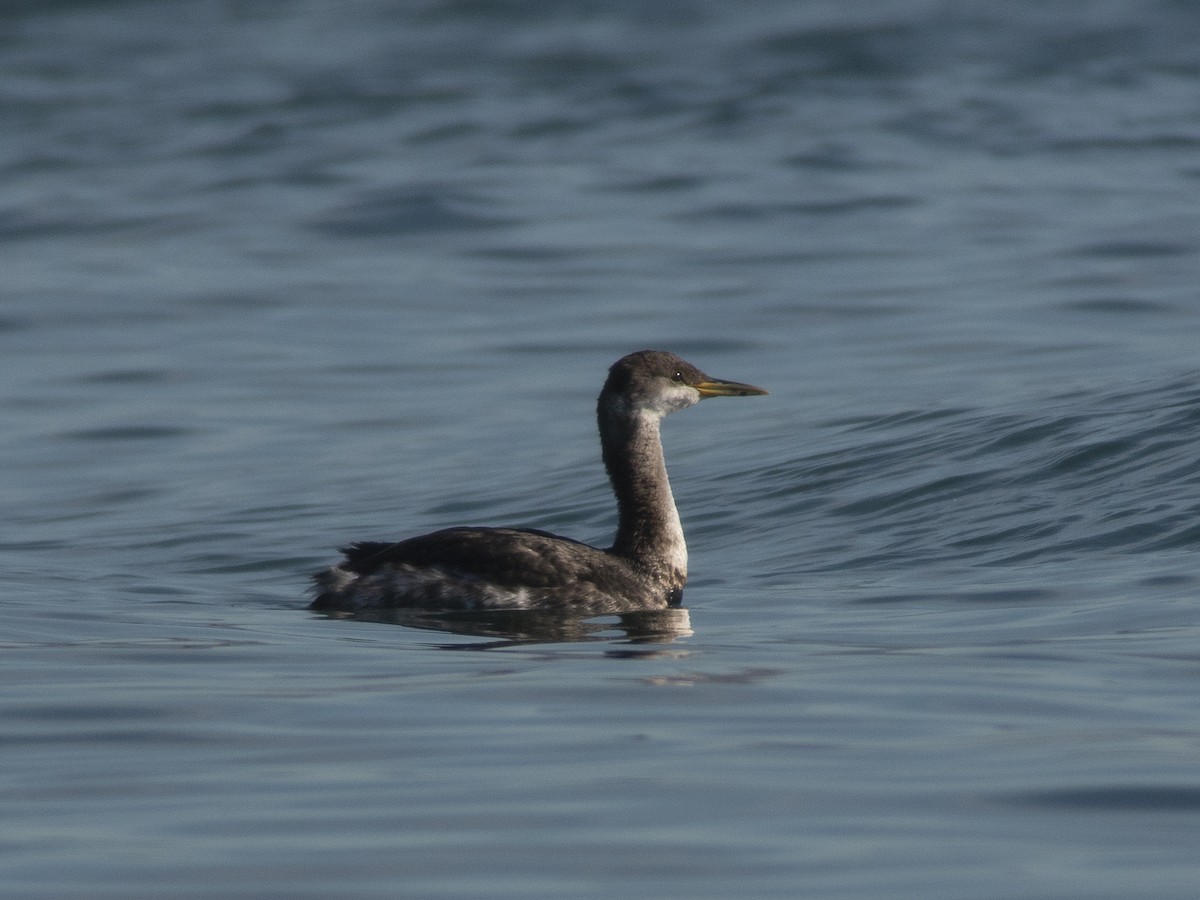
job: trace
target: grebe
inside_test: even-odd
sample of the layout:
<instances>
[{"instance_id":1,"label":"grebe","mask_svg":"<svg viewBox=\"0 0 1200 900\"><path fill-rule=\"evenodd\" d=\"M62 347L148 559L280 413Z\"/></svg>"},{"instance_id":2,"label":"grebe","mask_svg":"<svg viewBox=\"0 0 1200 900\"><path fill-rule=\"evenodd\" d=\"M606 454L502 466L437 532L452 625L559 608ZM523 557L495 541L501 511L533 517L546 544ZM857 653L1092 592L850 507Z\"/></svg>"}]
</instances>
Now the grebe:
<instances>
[{"instance_id":1,"label":"grebe","mask_svg":"<svg viewBox=\"0 0 1200 900\"><path fill-rule=\"evenodd\" d=\"M396 542L359 542L342 549L343 561L314 575L317 594L311 609L348 612L394 608L441 610L537 609L598 614L678 607L687 575L687 547L665 467L660 434L661 418L708 397L766 395L766 390L746 384L714 379L672 353L644 350L625 356L612 366L598 400L597 413L603 459L618 505L618 528L612 548L601 549L539 530L511 528L454 527Z\"/></svg>"}]
</instances>

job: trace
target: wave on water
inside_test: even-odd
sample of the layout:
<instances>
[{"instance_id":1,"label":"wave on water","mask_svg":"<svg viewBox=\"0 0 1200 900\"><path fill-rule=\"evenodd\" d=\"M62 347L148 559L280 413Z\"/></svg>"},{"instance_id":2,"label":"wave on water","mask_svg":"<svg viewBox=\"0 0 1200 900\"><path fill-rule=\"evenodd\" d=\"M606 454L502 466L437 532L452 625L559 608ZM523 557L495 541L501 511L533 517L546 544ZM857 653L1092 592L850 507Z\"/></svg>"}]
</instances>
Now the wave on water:
<instances>
[{"instance_id":1,"label":"wave on water","mask_svg":"<svg viewBox=\"0 0 1200 900\"><path fill-rule=\"evenodd\" d=\"M774 572L805 573L921 568L938 565L995 567L1065 561L1084 565L1100 556L1190 550L1200 546L1200 381L1190 378L1104 394L1081 391L1050 398L1035 411L916 411L832 423L834 446L758 471L756 489L762 493L768 521L778 525L786 559L767 565Z\"/></svg>"}]
</instances>

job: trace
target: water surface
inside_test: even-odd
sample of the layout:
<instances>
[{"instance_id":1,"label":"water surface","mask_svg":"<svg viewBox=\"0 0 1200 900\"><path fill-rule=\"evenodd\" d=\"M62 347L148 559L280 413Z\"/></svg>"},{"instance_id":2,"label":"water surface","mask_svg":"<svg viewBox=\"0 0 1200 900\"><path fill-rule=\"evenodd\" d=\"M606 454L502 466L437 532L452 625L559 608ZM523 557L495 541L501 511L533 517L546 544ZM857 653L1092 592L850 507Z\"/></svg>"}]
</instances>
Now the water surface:
<instances>
[{"instance_id":1,"label":"water surface","mask_svg":"<svg viewBox=\"0 0 1200 900\"><path fill-rule=\"evenodd\" d=\"M1200 719L1196 552L1200 539L1198 328L1200 19L1174 3L668 3L114 3L10 3L0 19L0 243L5 289L0 305L0 444L4 475L0 893L12 897L453 897L1192 898L1200 873ZM591 416L607 365L643 346L675 350L715 375L767 386L769 398L706 403L665 423L666 452L692 555L685 613L650 618L345 621L306 612L306 577L348 540L399 537L453 524L525 524L604 544L614 525Z\"/></svg>"}]
</instances>

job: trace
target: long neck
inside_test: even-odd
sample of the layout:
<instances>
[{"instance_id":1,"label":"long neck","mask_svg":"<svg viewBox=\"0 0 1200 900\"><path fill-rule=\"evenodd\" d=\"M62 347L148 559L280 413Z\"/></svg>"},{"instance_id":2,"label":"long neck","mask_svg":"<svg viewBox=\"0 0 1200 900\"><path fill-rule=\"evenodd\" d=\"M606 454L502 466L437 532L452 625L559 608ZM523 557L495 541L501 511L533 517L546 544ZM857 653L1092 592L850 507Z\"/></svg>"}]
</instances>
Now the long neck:
<instances>
[{"instance_id":1,"label":"long neck","mask_svg":"<svg viewBox=\"0 0 1200 900\"><path fill-rule=\"evenodd\" d=\"M602 403L598 412L604 461L618 503L619 521L612 552L627 559L648 574L661 579L670 587L682 589L687 573L687 551L681 524L670 487L662 449L658 416L648 413L630 413Z\"/></svg>"}]
</instances>

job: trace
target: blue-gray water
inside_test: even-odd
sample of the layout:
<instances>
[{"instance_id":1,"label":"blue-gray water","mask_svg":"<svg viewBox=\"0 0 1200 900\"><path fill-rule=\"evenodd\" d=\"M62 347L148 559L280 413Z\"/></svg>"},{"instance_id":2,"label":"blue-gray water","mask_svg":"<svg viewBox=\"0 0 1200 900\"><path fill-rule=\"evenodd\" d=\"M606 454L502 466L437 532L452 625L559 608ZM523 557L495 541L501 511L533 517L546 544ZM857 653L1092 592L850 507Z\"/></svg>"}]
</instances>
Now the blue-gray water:
<instances>
[{"instance_id":1,"label":"blue-gray water","mask_svg":"<svg viewBox=\"0 0 1200 900\"><path fill-rule=\"evenodd\" d=\"M665 898L1193 898L1200 879L1200 294L1200 17L1191 3L1079 2L205 2L11 2L0 11L0 461L1 478L0 896L16 898ZM608 364L642 346L676 350L715 375L765 385L770 397L709 402L667 421L664 440L693 559L686 614L670 622L492 623L491 634L322 618L304 610L306 577L347 540L404 536L450 524L526 524L603 544L614 525L591 416Z\"/></svg>"}]
</instances>

